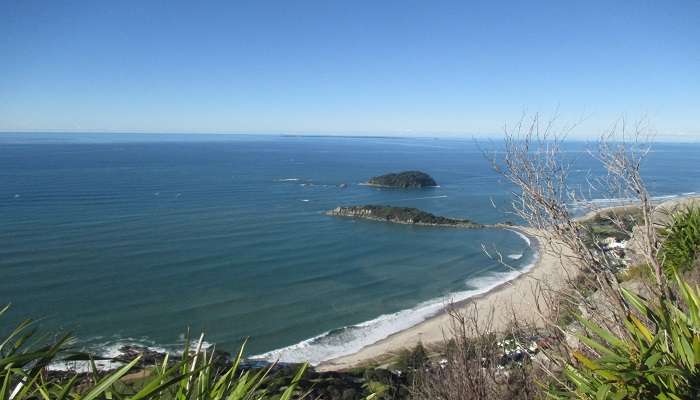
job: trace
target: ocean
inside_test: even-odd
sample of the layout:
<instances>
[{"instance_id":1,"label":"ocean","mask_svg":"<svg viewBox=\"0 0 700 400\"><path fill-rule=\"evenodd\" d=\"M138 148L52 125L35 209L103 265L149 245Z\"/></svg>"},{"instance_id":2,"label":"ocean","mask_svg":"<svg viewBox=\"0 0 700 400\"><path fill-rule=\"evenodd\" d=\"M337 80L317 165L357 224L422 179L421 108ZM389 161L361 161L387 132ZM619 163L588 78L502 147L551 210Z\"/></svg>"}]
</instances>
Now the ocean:
<instances>
[{"instance_id":1,"label":"ocean","mask_svg":"<svg viewBox=\"0 0 700 400\"><path fill-rule=\"evenodd\" d=\"M495 229L472 230L398 225L325 216L322 212L341 205L384 204L419 208L436 214L488 223L518 220L508 211L512 188L491 170L479 146L472 139L318 137L234 135L40 134L0 134L0 304L12 303L11 313L2 320L3 329L25 317L37 318L43 330L72 332L78 339L77 347L108 354L124 344L140 344L163 350L182 347L188 328L195 338L201 332L220 350L234 351L248 338L247 354L285 361L309 360L315 363L352 352L421 321L440 310L446 302L480 294L531 267L536 255L526 239L512 231ZM700 144L656 144L643 169L654 196L674 196L700 191ZM422 170L434 177L440 187L410 190L381 189L361 185L372 176L403 170ZM573 143L566 149L576 162L574 178L582 182L586 174L600 172L585 153L586 143ZM508 256L511 269L488 257L483 249ZM606 196L593 194L594 201L606 201Z\"/></svg>"}]
</instances>

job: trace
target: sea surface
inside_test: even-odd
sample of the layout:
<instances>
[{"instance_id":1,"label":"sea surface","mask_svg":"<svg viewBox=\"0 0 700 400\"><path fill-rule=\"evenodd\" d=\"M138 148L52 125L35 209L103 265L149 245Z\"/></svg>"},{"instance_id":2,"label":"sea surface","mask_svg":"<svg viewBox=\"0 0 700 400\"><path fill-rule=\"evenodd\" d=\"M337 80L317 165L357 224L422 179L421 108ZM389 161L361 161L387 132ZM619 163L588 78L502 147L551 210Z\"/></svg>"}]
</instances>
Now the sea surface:
<instances>
[{"instance_id":1,"label":"sea surface","mask_svg":"<svg viewBox=\"0 0 700 400\"><path fill-rule=\"evenodd\" d=\"M449 302L481 293L530 268L537 256L526 239L512 231L493 229L474 230L398 225L325 216L323 212L340 205L385 204L420 208L436 214L488 223L517 220L508 210L512 190L491 169L480 147L495 148L491 142L477 144L471 139L362 138L230 135L42 134L0 134L0 303L12 303L12 311L0 324L2 330L24 317L38 318L43 329L71 331L78 339L78 347L109 354L125 343L174 350L183 344L188 327L194 337L205 331L207 342L232 352L248 337L247 354L286 361L310 360L314 363L349 353L427 318ZM653 195L663 198L700 191L700 145L656 144L643 169ZM423 170L435 178L440 187L412 190L379 189L362 185L369 177L399 170ZM574 179L584 183L586 176L600 172L585 151L586 143L574 143L566 149L575 161ZM510 268L487 256L498 252L502 253ZM591 193L594 201L605 201L606 195Z\"/></svg>"}]
</instances>

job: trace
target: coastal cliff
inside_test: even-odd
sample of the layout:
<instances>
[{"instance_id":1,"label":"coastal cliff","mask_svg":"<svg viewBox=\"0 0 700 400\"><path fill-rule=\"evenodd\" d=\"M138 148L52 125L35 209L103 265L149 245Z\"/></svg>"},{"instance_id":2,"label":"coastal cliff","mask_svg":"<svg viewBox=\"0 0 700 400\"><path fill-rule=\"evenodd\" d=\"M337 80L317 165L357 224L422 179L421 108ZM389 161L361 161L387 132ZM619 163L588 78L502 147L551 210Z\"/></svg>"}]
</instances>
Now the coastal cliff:
<instances>
[{"instance_id":1,"label":"coastal cliff","mask_svg":"<svg viewBox=\"0 0 700 400\"><path fill-rule=\"evenodd\" d=\"M334 209L326 212L327 215L343 217L358 218L386 222L415 225L434 226L444 226L475 229L474 228L484 228L486 226L469 220L447 218L435 215L415 208L376 205L366 205L362 206L337 207Z\"/></svg>"},{"instance_id":2,"label":"coastal cliff","mask_svg":"<svg viewBox=\"0 0 700 400\"><path fill-rule=\"evenodd\" d=\"M371 178L367 183L368 185L382 187L407 188L414 188L433 187L437 186L436 181L429 175L420 171L403 171L405 172L392 173Z\"/></svg>"}]
</instances>

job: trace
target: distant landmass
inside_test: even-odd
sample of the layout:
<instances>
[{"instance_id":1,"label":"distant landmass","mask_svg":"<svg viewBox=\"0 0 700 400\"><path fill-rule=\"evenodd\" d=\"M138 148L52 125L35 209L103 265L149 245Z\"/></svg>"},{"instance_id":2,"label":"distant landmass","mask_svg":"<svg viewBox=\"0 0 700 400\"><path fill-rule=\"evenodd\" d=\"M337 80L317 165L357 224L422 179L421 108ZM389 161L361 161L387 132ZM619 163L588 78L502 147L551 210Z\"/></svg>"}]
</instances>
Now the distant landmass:
<instances>
[{"instance_id":1,"label":"distant landmass","mask_svg":"<svg viewBox=\"0 0 700 400\"><path fill-rule=\"evenodd\" d=\"M371 178L367 183L367 185L384 187L407 188L413 188L432 187L437 186L436 181L429 175L420 171L403 171L405 172L391 173Z\"/></svg>"},{"instance_id":2,"label":"distant landmass","mask_svg":"<svg viewBox=\"0 0 700 400\"><path fill-rule=\"evenodd\" d=\"M486 226L469 220L447 218L436 215L414 208L379 205L365 205L361 206L338 207L327 212L326 215L357 218L387 222L404 224L434 226L445 226L465 228L482 228Z\"/></svg>"}]
</instances>

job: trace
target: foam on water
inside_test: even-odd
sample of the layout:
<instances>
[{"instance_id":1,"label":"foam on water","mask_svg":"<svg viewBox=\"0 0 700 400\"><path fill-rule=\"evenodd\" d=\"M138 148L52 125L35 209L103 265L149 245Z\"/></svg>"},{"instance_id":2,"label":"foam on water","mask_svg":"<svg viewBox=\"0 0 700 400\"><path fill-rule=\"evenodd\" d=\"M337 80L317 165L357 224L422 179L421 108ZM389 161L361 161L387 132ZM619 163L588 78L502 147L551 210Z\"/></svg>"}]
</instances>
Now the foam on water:
<instances>
[{"instance_id":1,"label":"foam on water","mask_svg":"<svg viewBox=\"0 0 700 400\"><path fill-rule=\"evenodd\" d=\"M132 346L144 348L159 353L168 353L174 355L181 356L184 348L184 336L181 343L164 346L156 345L153 341L143 338L139 339L135 338L121 338L92 345L81 350L98 358L94 361L97 370L110 370L118 368L125 363L111 360L123 353L119 350L126 346ZM51 363L47 368L56 371L71 371L79 373L91 372L90 360L77 360L75 361L59 361ZM207 349L213 346L210 342L202 341L202 349ZM192 340L190 343L190 349L195 349L199 340Z\"/></svg>"},{"instance_id":2,"label":"foam on water","mask_svg":"<svg viewBox=\"0 0 700 400\"><path fill-rule=\"evenodd\" d=\"M57 371L69 371L77 373L87 373L92 371L92 367L90 361L60 361L51 363L47 368L48 370ZM123 362L108 360L94 360L94 365L98 371L109 371L120 367L124 365Z\"/></svg>"},{"instance_id":3,"label":"foam on water","mask_svg":"<svg viewBox=\"0 0 700 400\"><path fill-rule=\"evenodd\" d=\"M465 300L486 293L499 286L514 279L530 270L534 266L539 254L535 252L531 263L519 270L496 273L468 280L465 285L471 289L458 292L422 303L413 308L400 311L395 313L382 315L374 319L359 324L325 332L319 335L290 346L263 353L251 358L270 361L293 362L309 361L313 366L324 361L354 353L395 333L407 329L420 323L442 311L447 303ZM586 203L596 205L606 205L632 203L634 199L593 199ZM653 201L662 201L683 196L695 195L695 191L679 195L654 196ZM508 229L519 236L528 246L532 245L529 237L518 230ZM523 254L510 254L508 258L515 260L521 259ZM413 200L442 197L441 195L422 198L406 199Z\"/></svg>"},{"instance_id":4,"label":"foam on water","mask_svg":"<svg viewBox=\"0 0 700 400\"><path fill-rule=\"evenodd\" d=\"M638 198L597 198L569 203L568 205L575 211L587 211L591 208L602 207L606 207L626 205L631 205L639 202ZM683 192L685 193L653 196L650 198L654 202L661 202L677 198L697 195L697 192Z\"/></svg>"},{"instance_id":5,"label":"foam on water","mask_svg":"<svg viewBox=\"0 0 700 400\"><path fill-rule=\"evenodd\" d=\"M274 350L251 357L253 359L294 363L307 361L314 365L325 361L357 352L365 347L388 337L393 334L416 325L441 312L449 303L461 301L484 294L501 285L516 278L534 267L538 256L534 252L532 262L520 269L506 272L501 272L467 280L466 285L469 289L457 292L422 303L413 308L400 311L395 313L382 315L374 319L359 324L325 332L319 335L290 346Z\"/></svg>"},{"instance_id":6,"label":"foam on water","mask_svg":"<svg viewBox=\"0 0 700 400\"><path fill-rule=\"evenodd\" d=\"M528 245L526 246L531 246L531 242L529 237L517 230L513 229L506 229L508 230L515 233L516 234Z\"/></svg>"},{"instance_id":7,"label":"foam on water","mask_svg":"<svg viewBox=\"0 0 700 400\"><path fill-rule=\"evenodd\" d=\"M185 145L153 136L126 135L115 145L109 135L78 136L69 144L53 134L34 137L23 134L2 141L43 142L32 146L5 146L0 154L0 167L4 171L0 193L8 212L0 213L0 238L5 239L0 254L0 293L14 302L11 320L27 317L43 318L42 326L51 331L71 325L86 346L123 339L112 337L115 328L153 339L147 346L178 350L176 334L189 324L197 330L207 327L210 340L227 349L237 348L241 337L251 336L250 354L262 354L332 330L326 337L314 339L297 351L314 352L317 360L353 351L440 311L444 294L461 291L464 297L488 289L489 281L463 283L466 277L488 274L499 262L484 257L478 246L484 242L503 252L504 261L519 267L530 262L531 253L515 235L495 229L475 230L413 229L409 227L339 221L313 214L343 204L389 204L404 198L450 195L419 207L438 215L459 216L465 209L474 220L491 224L507 218L500 206L511 198L483 158L464 155L482 153L469 141L439 141L419 139L274 138L237 136L220 142L216 137L193 136ZM695 159L700 147L683 146L666 155L659 153L657 163L675 168L648 168L645 178L654 183L653 194L700 191L700 167ZM356 184L365 178L403 165L431 170L444 187L422 191L377 190ZM441 274L426 282L425 271L439 266ZM344 182L346 191L323 189L323 185ZM117 278L122 284L110 286L110 296L104 297L104 287ZM332 308L322 299L330 298L343 307ZM500 282L509 277L498 273L488 278ZM577 168L589 169L589 162L583 158ZM519 253L525 254L516 261L505 256ZM435 143L443 143L445 149L430 150ZM105 311L110 313L110 323L103 323ZM254 316L255 324L241 323ZM487 207L489 197L497 207ZM51 305L51 316L46 316L47 305ZM272 295L254 296L264 290ZM347 350L342 335L349 337ZM299 187L313 181L317 186ZM321 317L327 324L316 326ZM342 296L352 293L350 302Z\"/></svg>"}]
</instances>

